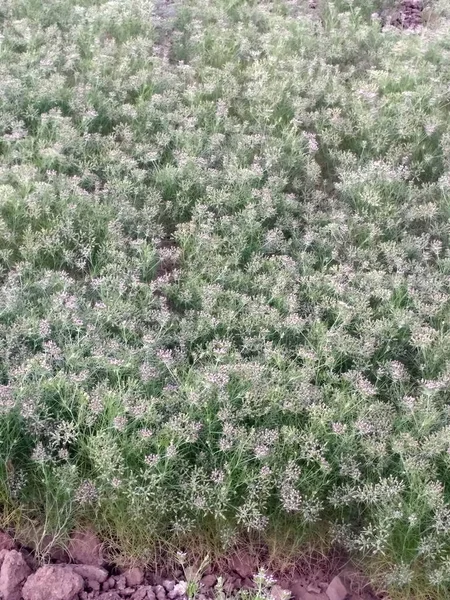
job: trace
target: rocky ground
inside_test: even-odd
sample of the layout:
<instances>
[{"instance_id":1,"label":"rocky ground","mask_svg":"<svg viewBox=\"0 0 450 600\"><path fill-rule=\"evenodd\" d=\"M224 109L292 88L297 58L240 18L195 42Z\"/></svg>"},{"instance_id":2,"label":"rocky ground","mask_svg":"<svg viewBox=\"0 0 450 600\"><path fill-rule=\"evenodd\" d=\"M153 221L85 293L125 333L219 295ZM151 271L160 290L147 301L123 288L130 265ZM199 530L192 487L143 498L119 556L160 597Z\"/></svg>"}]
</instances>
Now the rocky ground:
<instances>
[{"instance_id":1,"label":"rocky ground","mask_svg":"<svg viewBox=\"0 0 450 600\"><path fill-rule=\"evenodd\" d=\"M415 29L423 24L423 17L424 5L422 0L402 0L398 8L391 17L390 22L394 26L406 29Z\"/></svg>"},{"instance_id":2,"label":"rocky ground","mask_svg":"<svg viewBox=\"0 0 450 600\"><path fill-rule=\"evenodd\" d=\"M7 600L188 600L188 583L182 576L165 578L137 567L121 571L105 562L99 540L91 531L73 534L66 552L56 552L51 563L42 565L38 563L33 553L28 548L19 547L8 533L0 531L0 598ZM310 575L285 579L280 579L271 586L270 593L274 600L378 600L359 574L348 567L326 577L323 571L312 569ZM253 579L255 568L245 556L235 556L230 559L230 567L227 573L222 574L221 597L235 597L244 590L251 591L254 587ZM218 587L219 574L207 569L197 581L196 600L206 600L218 597Z\"/></svg>"}]
</instances>

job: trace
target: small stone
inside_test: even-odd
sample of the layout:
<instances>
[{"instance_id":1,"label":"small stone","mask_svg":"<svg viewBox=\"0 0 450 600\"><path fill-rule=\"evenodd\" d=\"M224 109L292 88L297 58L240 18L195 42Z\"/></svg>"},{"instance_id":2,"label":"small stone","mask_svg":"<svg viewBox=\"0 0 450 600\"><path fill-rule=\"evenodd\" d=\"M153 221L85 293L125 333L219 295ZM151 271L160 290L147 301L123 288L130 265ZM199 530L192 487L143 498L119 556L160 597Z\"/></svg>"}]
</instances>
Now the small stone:
<instances>
[{"instance_id":1,"label":"small stone","mask_svg":"<svg viewBox=\"0 0 450 600\"><path fill-rule=\"evenodd\" d=\"M79 531L74 533L69 541L68 547L68 551L74 562L82 564L101 566L104 564L104 561L101 548L101 544L97 536L93 532L88 530L89 531Z\"/></svg>"},{"instance_id":2,"label":"small stone","mask_svg":"<svg viewBox=\"0 0 450 600\"><path fill-rule=\"evenodd\" d=\"M3 600L19 600L21 596L22 588L25 581L31 572L21 553L20 553L15 550L8 550L4 557L0 572L0 593Z\"/></svg>"},{"instance_id":3,"label":"small stone","mask_svg":"<svg viewBox=\"0 0 450 600\"><path fill-rule=\"evenodd\" d=\"M96 592L100 591L100 582L96 580L88 580L87 583L88 587L93 591L97 591Z\"/></svg>"},{"instance_id":4,"label":"small stone","mask_svg":"<svg viewBox=\"0 0 450 600\"><path fill-rule=\"evenodd\" d=\"M131 597L131 600L144 600L148 597L147 593L148 589L148 586L144 586L135 591L134 593Z\"/></svg>"},{"instance_id":5,"label":"small stone","mask_svg":"<svg viewBox=\"0 0 450 600\"><path fill-rule=\"evenodd\" d=\"M316 594L320 594L322 590L321 589L319 586L312 584L310 584L307 589L308 592L311 592Z\"/></svg>"},{"instance_id":6,"label":"small stone","mask_svg":"<svg viewBox=\"0 0 450 600\"><path fill-rule=\"evenodd\" d=\"M90 580L94 580L100 583L102 583L106 581L108 577L108 572L103 568L92 565L87 564L87 565L76 564L71 566L72 570L78 574L85 579Z\"/></svg>"},{"instance_id":7,"label":"small stone","mask_svg":"<svg viewBox=\"0 0 450 600\"><path fill-rule=\"evenodd\" d=\"M40 568L33 575L29 576L23 588L22 593L24 600L73 600L83 589L84 585L83 578L72 570L73 569L57 565L47 565Z\"/></svg>"},{"instance_id":8,"label":"small stone","mask_svg":"<svg viewBox=\"0 0 450 600\"><path fill-rule=\"evenodd\" d=\"M3 550L12 550L15 548L15 544L13 539L8 533L1 531L0 532L0 551Z\"/></svg>"},{"instance_id":9,"label":"small stone","mask_svg":"<svg viewBox=\"0 0 450 600\"><path fill-rule=\"evenodd\" d=\"M336 575L333 579L327 588L326 593L329 599L330 600L345 600L349 597L349 592L347 588L343 582L340 576Z\"/></svg>"},{"instance_id":10,"label":"small stone","mask_svg":"<svg viewBox=\"0 0 450 600\"><path fill-rule=\"evenodd\" d=\"M175 582L170 580L164 580L162 583L163 586L167 592L171 592L174 588L175 586Z\"/></svg>"},{"instance_id":11,"label":"small stone","mask_svg":"<svg viewBox=\"0 0 450 600\"><path fill-rule=\"evenodd\" d=\"M132 587L133 586L137 586L142 584L144 579L144 573L139 567L135 567L128 570L124 573L125 578L128 586Z\"/></svg>"},{"instance_id":12,"label":"small stone","mask_svg":"<svg viewBox=\"0 0 450 600\"><path fill-rule=\"evenodd\" d=\"M120 591L120 595L123 597L128 597L134 594L135 590L136 592L135 588L129 587L125 588L125 589Z\"/></svg>"},{"instance_id":13,"label":"small stone","mask_svg":"<svg viewBox=\"0 0 450 600\"><path fill-rule=\"evenodd\" d=\"M110 591L103 593L98 596L97 600L122 600L121 596L116 592L114 591Z\"/></svg>"},{"instance_id":14,"label":"small stone","mask_svg":"<svg viewBox=\"0 0 450 600\"><path fill-rule=\"evenodd\" d=\"M215 586L217 582L217 577L213 574L208 574L210 575L205 575L201 580L201 585L205 588L210 589L208 588L212 588Z\"/></svg>"},{"instance_id":15,"label":"small stone","mask_svg":"<svg viewBox=\"0 0 450 600\"><path fill-rule=\"evenodd\" d=\"M126 579L124 575L119 575L115 577L114 576L115 583L115 587L120 591L124 590L127 586L126 583L127 585Z\"/></svg>"},{"instance_id":16,"label":"small stone","mask_svg":"<svg viewBox=\"0 0 450 600\"><path fill-rule=\"evenodd\" d=\"M116 581L114 577L112 576L110 576L107 581L108 584L110 589L114 587L115 587Z\"/></svg>"}]
</instances>

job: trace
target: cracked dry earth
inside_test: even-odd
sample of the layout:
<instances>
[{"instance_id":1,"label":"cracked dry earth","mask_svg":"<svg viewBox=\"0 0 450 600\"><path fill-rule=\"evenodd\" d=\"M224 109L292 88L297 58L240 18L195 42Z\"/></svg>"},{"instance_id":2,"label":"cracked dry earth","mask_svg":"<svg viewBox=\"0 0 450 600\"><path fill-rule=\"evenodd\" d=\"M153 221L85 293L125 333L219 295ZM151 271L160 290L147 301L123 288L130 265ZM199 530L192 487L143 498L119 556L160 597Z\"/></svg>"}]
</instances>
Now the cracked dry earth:
<instances>
[{"instance_id":1,"label":"cracked dry earth","mask_svg":"<svg viewBox=\"0 0 450 600\"><path fill-rule=\"evenodd\" d=\"M153 573L147 573L138 567L118 572L116 568L107 565L103 557L100 541L91 531L74 533L69 543L67 556L64 552L55 553L52 564L39 565L30 549L18 546L10 535L0 531L0 598L7 600L187 600L187 583L181 576L180 572L176 573L179 577L163 578ZM270 594L274 600L379 600L355 570L351 571L347 568L327 576L320 570L302 578L281 579L272 585ZM226 597L234 597L244 590L251 592L254 587L253 579L256 569L244 555L231 558L229 571L222 575L223 585L222 590ZM208 600L217 597L218 574L207 570L200 580L195 600ZM68 553L72 559L68 563Z\"/></svg>"}]
</instances>

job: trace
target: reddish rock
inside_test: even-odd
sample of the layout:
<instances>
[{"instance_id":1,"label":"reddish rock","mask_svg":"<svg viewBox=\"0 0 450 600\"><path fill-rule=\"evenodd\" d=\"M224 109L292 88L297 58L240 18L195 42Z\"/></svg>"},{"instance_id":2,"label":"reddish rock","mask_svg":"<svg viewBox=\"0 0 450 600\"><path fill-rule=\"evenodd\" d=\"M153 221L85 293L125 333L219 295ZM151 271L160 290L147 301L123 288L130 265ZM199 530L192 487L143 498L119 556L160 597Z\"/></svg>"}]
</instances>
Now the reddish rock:
<instances>
[{"instance_id":1,"label":"reddish rock","mask_svg":"<svg viewBox=\"0 0 450 600\"><path fill-rule=\"evenodd\" d=\"M4 557L0 572L0 594L3 600L20 600L23 584L31 572L21 553L10 549Z\"/></svg>"},{"instance_id":2,"label":"reddish rock","mask_svg":"<svg viewBox=\"0 0 450 600\"><path fill-rule=\"evenodd\" d=\"M131 587L141 585L144 579L144 573L139 567L135 567L128 570L124 573L127 585Z\"/></svg>"},{"instance_id":3,"label":"reddish rock","mask_svg":"<svg viewBox=\"0 0 450 600\"><path fill-rule=\"evenodd\" d=\"M0 551L3 550L10 550L15 549L15 543L12 537L8 534L6 532L0 531Z\"/></svg>"},{"instance_id":4,"label":"reddish rock","mask_svg":"<svg viewBox=\"0 0 450 600\"><path fill-rule=\"evenodd\" d=\"M335 576L327 588L326 593L329 599L330 600L346 600L349 596L349 591L340 576Z\"/></svg>"},{"instance_id":5,"label":"reddish rock","mask_svg":"<svg viewBox=\"0 0 450 600\"><path fill-rule=\"evenodd\" d=\"M82 564L91 565L102 566L104 563L102 552L101 543L95 534L91 531L81 531L74 533L69 541L68 547L68 551L74 562Z\"/></svg>"},{"instance_id":6,"label":"reddish rock","mask_svg":"<svg viewBox=\"0 0 450 600\"><path fill-rule=\"evenodd\" d=\"M22 591L24 600L73 600L83 589L84 585L83 578L72 570L73 569L57 565L47 565L42 567L27 579Z\"/></svg>"},{"instance_id":7,"label":"reddish rock","mask_svg":"<svg viewBox=\"0 0 450 600\"><path fill-rule=\"evenodd\" d=\"M76 573L82 577L87 580L95 581L99 583L105 582L108 578L108 573L104 568L98 567L94 565L89 565L77 564L75 565L71 565L72 570Z\"/></svg>"}]
</instances>

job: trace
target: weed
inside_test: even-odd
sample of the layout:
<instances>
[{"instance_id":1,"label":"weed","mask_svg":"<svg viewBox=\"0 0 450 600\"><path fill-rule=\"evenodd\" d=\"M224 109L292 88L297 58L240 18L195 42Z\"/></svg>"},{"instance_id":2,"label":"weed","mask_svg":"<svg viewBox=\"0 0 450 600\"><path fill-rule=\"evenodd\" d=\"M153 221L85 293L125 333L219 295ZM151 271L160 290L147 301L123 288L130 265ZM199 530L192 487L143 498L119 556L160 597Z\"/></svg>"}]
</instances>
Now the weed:
<instances>
[{"instance_id":1,"label":"weed","mask_svg":"<svg viewBox=\"0 0 450 600\"><path fill-rule=\"evenodd\" d=\"M6 519L29 519L60 540L78 523L93 523L116 551L152 556L160 544L184 548L200 535L226 550L244 533L270 538L278 530L297 547L300 542L336 543L381 565L386 584L411 591L428 586L441 592L450 584L450 510L448 502L450 447L449 215L450 177L448 1L435 6L428 26L406 32L384 25L376 13L382 4L370 0L321 4L315 9L290 1L235 2L188 0L168 6L148 0L101 0L28 2L3 0L0 18L0 276L0 494Z\"/></svg>"}]
</instances>

